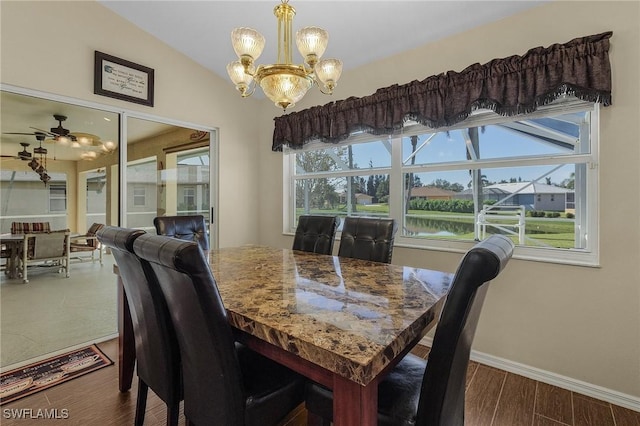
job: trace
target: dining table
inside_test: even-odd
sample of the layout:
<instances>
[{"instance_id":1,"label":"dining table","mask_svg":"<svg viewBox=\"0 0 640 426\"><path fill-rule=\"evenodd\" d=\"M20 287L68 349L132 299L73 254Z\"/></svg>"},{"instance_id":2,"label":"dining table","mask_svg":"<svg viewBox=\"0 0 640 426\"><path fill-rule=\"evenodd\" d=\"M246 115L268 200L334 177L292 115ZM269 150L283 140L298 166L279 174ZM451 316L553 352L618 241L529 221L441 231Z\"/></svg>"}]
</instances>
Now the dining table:
<instances>
[{"instance_id":1,"label":"dining table","mask_svg":"<svg viewBox=\"0 0 640 426\"><path fill-rule=\"evenodd\" d=\"M210 266L237 340L265 356L292 369L309 379L333 390L334 426L364 426L377 424L377 388L380 381L425 335L437 322L454 275L448 272L263 246L249 245L212 250L207 253ZM130 390L135 362L135 349L131 319L123 286L119 278L118 292L119 318L119 387L122 392Z\"/></svg>"}]
</instances>

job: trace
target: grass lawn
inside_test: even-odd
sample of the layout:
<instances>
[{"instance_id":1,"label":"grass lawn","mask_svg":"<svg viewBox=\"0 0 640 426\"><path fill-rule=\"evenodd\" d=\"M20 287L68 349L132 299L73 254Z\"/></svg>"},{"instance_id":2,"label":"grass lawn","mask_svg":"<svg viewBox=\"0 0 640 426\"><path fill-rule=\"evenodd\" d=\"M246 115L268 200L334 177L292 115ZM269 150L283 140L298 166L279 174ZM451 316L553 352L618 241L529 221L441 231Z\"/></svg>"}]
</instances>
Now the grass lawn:
<instances>
[{"instance_id":1,"label":"grass lawn","mask_svg":"<svg viewBox=\"0 0 640 426\"><path fill-rule=\"evenodd\" d=\"M544 245L560 248L574 248L574 221L566 219L534 218L526 217L525 236L534 239ZM417 238L467 240L473 240L474 232L464 232L460 230L460 226L456 227L456 224L469 226L474 223L474 214L435 211L409 210L408 216L420 220L440 221L444 230L450 226L457 229L455 235L447 236L440 235L434 236L420 236ZM373 216L388 215L389 209L388 204L377 204L373 205L358 205L356 214L369 214ZM319 209L309 212L313 214L333 214L341 216L346 215L346 208L338 208L329 210ZM534 246L540 245L528 240L525 245ZM512 237L514 243L518 243L517 235ZM304 214L303 210L299 208L297 214ZM501 223L513 223L513 221L506 220ZM496 219L495 223L500 223Z\"/></svg>"}]
</instances>

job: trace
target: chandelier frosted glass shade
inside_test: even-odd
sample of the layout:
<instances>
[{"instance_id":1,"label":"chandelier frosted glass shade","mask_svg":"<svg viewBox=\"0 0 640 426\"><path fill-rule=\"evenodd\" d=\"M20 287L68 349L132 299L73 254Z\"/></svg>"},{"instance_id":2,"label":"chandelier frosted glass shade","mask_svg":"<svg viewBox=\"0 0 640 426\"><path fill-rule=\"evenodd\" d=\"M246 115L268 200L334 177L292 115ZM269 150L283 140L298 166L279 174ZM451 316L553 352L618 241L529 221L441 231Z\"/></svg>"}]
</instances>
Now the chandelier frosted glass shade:
<instances>
[{"instance_id":1,"label":"chandelier frosted glass shade","mask_svg":"<svg viewBox=\"0 0 640 426\"><path fill-rule=\"evenodd\" d=\"M264 37L257 31L253 29L244 27L240 27L233 30L231 34L232 45L235 52L241 60L245 60L250 59L251 63L259 57L264 49L265 41Z\"/></svg>"},{"instance_id":2,"label":"chandelier frosted glass shade","mask_svg":"<svg viewBox=\"0 0 640 426\"><path fill-rule=\"evenodd\" d=\"M323 55L328 43L328 34L324 29L317 27L306 27L299 30L296 35L296 42L298 49L305 60L306 63L313 67L317 61L317 59Z\"/></svg>"},{"instance_id":3,"label":"chandelier frosted glass shade","mask_svg":"<svg viewBox=\"0 0 640 426\"><path fill-rule=\"evenodd\" d=\"M328 33L322 28L311 26L300 29L296 34L296 45L305 62L299 65L292 62L293 42L292 21L296 10L288 4L288 0L282 0L273 10L278 22L278 62L274 64L254 66L254 62L261 55L265 42L264 37L254 29L243 27L234 29L231 34L231 43L239 59L228 64L227 69L230 78L243 97L251 96L258 84L267 97L283 110L296 104L307 92L314 83L319 85L320 92L331 95L341 74L342 62L336 59L319 60L326 50L328 42Z\"/></svg>"},{"instance_id":4,"label":"chandelier frosted glass shade","mask_svg":"<svg viewBox=\"0 0 640 426\"><path fill-rule=\"evenodd\" d=\"M253 76L250 74L245 72L245 68L240 61L233 61L227 65L227 71L229 76L231 80L236 86L243 96L247 96L246 94L247 90L253 79Z\"/></svg>"},{"instance_id":5,"label":"chandelier frosted glass shade","mask_svg":"<svg viewBox=\"0 0 640 426\"><path fill-rule=\"evenodd\" d=\"M333 90L337 82L341 75L342 69L342 61L335 59L326 59L317 63L315 67L315 72L316 76L325 86L329 90Z\"/></svg>"},{"instance_id":6,"label":"chandelier frosted glass shade","mask_svg":"<svg viewBox=\"0 0 640 426\"><path fill-rule=\"evenodd\" d=\"M303 67L292 65L288 66L284 65L273 65L260 68L258 71L261 75L259 82L260 86L267 97L277 106L284 110L288 107L294 106L299 100L303 98L313 83L313 79L307 75Z\"/></svg>"}]
</instances>

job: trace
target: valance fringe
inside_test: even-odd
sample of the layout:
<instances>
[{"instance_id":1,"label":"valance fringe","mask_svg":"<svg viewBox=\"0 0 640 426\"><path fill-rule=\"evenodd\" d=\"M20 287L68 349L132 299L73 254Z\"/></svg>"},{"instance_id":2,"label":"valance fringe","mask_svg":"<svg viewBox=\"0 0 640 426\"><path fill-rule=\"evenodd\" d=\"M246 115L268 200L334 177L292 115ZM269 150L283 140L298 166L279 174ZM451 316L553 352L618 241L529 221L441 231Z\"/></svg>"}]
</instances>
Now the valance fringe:
<instances>
[{"instance_id":1,"label":"valance fringe","mask_svg":"<svg viewBox=\"0 0 640 426\"><path fill-rule=\"evenodd\" d=\"M281 151L284 146L296 149L311 141L338 143L348 138L352 133L361 131L377 135L398 133L406 121L411 120L432 128L448 127L465 120L475 109L488 109L503 116L527 114L564 96L570 95L585 101L611 106L611 72L608 54L611 32L573 39L567 43L530 49L525 55L493 60L483 65L474 64L459 72L451 71L402 85L394 85L379 89L372 95L360 98L352 97L275 118L272 150Z\"/></svg>"}]
</instances>

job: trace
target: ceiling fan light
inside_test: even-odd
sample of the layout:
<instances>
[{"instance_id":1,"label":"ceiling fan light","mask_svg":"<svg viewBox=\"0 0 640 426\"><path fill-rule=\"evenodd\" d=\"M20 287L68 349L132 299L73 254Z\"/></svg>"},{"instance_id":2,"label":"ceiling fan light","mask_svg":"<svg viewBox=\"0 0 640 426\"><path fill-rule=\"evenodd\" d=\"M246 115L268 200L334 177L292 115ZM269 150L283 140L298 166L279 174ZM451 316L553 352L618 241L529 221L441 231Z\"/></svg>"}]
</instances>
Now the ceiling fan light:
<instances>
[{"instance_id":1,"label":"ceiling fan light","mask_svg":"<svg viewBox=\"0 0 640 426\"><path fill-rule=\"evenodd\" d=\"M82 153L81 154L81 158L84 160L91 161L97 158L97 153L93 151L86 151Z\"/></svg>"},{"instance_id":2,"label":"ceiling fan light","mask_svg":"<svg viewBox=\"0 0 640 426\"><path fill-rule=\"evenodd\" d=\"M56 136L56 140L60 145L67 146L71 142L70 138L69 138L65 136L58 136L57 138Z\"/></svg>"},{"instance_id":3,"label":"ceiling fan light","mask_svg":"<svg viewBox=\"0 0 640 426\"><path fill-rule=\"evenodd\" d=\"M74 148L81 148L81 146L79 142L75 141L71 142L71 147Z\"/></svg>"},{"instance_id":4,"label":"ceiling fan light","mask_svg":"<svg viewBox=\"0 0 640 426\"><path fill-rule=\"evenodd\" d=\"M78 143L84 146L87 146L92 144L92 139L85 137L79 137L77 140Z\"/></svg>"},{"instance_id":5,"label":"ceiling fan light","mask_svg":"<svg viewBox=\"0 0 640 426\"><path fill-rule=\"evenodd\" d=\"M328 33L323 29L318 27L310 26L298 30L296 34L296 42L298 49L305 60L306 63L313 67L315 64L324 53L328 43Z\"/></svg>"},{"instance_id":6,"label":"ceiling fan light","mask_svg":"<svg viewBox=\"0 0 640 426\"><path fill-rule=\"evenodd\" d=\"M111 152L115 150L116 146L116 144L112 141L105 141L102 146L102 150L106 152Z\"/></svg>"}]
</instances>

